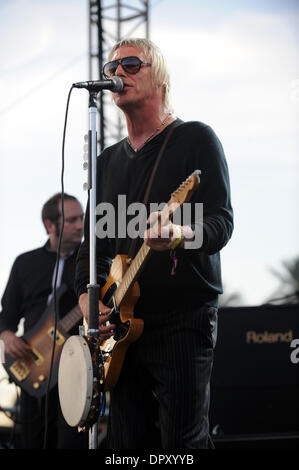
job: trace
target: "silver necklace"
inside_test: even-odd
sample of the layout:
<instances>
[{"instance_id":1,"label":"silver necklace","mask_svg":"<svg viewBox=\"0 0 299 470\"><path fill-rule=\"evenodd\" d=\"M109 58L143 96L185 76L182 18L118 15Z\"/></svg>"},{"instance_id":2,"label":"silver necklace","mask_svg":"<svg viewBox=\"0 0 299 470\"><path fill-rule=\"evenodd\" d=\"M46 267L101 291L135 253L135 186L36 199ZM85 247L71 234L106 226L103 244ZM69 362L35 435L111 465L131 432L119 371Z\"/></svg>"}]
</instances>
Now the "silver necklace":
<instances>
[{"instance_id":1,"label":"silver necklace","mask_svg":"<svg viewBox=\"0 0 299 470\"><path fill-rule=\"evenodd\" d=\"M165 119L161 122L160 126L155 129L151 134L149 137L147 137L145 141L137 148L133 148L129 139L129 137L128 136L127 140L131 148L136 152L141 148L157 133L164 125L167 121L171 115L173 113L168 113Z\"/></svg>"}]
</instances>

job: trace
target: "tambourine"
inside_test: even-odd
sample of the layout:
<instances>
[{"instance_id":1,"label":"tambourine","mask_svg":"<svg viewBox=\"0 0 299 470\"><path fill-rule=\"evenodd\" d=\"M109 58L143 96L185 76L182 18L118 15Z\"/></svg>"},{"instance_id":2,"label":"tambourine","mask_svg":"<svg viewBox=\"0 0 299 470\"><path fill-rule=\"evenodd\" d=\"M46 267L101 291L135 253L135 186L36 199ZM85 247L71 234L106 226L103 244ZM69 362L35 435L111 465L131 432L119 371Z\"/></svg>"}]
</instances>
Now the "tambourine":
<instances>
[{"instance_id":1,"label":"tambourine","mask_svg":"<svg viewBox=\"0 0 299 470\"><path fill-rule=\"evenodd\" d=\"M59 364L58 375L58 385L59 399L62 413L67 423L72 427L81 427L85 430L89 429L97 420L100 414L102 397L101 390L101 376L98 358L94 358L97 354L96 347L89 342L86 337L73 335L67 339L62 350Z\"/></svg>"}]
</instances>

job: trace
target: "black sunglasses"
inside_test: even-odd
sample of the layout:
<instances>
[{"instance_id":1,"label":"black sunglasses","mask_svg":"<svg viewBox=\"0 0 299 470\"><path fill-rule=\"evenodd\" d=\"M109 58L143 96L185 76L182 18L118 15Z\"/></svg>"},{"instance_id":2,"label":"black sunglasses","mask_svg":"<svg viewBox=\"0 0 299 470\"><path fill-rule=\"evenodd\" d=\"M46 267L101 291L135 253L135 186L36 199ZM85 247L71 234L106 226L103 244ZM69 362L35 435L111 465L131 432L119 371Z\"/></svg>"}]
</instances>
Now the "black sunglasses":
<instances>
[{"instance_id":1,"label":"black sunglasses","mask_svg":"<svg viewBox=\"0 0 299 470\"><path fill-rule=\"evenodd\" d=\"M140 69L142 64L145 65L151 65L151 63L142 61L142 60L135 56L128 56L130 57L125 57L117 60L111 61L105 64L103 68L103 73L104 77L108 79L115 75L115 73L119 64L121 64L122 67L125 72L130 74L134 74L138 73Z\"/></svg>"}]
</instances>

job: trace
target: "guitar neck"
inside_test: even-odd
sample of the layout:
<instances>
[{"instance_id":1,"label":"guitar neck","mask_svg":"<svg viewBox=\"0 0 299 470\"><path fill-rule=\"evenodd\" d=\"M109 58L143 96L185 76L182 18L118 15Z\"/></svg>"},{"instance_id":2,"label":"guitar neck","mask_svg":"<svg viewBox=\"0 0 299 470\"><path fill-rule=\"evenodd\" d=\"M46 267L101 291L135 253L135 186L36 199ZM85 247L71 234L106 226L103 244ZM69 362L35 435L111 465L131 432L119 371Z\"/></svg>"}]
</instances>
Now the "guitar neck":
<instances>
[{"instance_id":1,"label":"guitar neck","mask_svg":"<svg viewBox=\"0 0 299 470\"><path fill-rule=\"evenodd\" d=\"M138 277L145 263L149 257L152 251L144 242L143 244L133 260L132 261L128 269L125 273L121 283L118 287L115 292L115 297L116 305L120 305L122 301L132 285L134 284Z\"/></svg>"},{"instance_id":2,"label":"guitar neck","mask_svg":"<svg viewBox=\"0 0 299 470\"><path fill-rule=\"evenodd\" d=\"M172 195L170 199L161 212L160 217L160 224L162 226L172 219L174 211L185 202L189 200L194 190L198 187L200 170L195 170L180 186ZM131 286L135 283L145 263L149 257L152 251L144 242L143 244L125 273L121 282L114 294L116 305L119 307Z\"/></svg>"},{"instance_id":3,"label":"guitar neck","mask_svg":"<svg viewBox=\"0 0 299 470\"><path fill-rule=\"evenodd\" d=\"M68 332L79 322L82 317L82 313L80 308L79 305L77 305L61 319L58 322L58 328L64 330L62 331Z\"/></svg>"},{"instance_id":4,"label":"guitar neck","mask_svg":"<svg viewBox=\"0 0 299 470\"><path fill-rule=\"evenodd\" d=\"M152 251L144 242L143 244L133 260L132 261L128 269L125 273L122 281L115 292L115 297L116 305L119 306L122 301L130 288L134 283L137 279L145 263L149 257ZM170 208L171 200L165 206L161 212L161 224L164 225L165 221L172 219L172 211Z\"/></svg>"}]
</instances>

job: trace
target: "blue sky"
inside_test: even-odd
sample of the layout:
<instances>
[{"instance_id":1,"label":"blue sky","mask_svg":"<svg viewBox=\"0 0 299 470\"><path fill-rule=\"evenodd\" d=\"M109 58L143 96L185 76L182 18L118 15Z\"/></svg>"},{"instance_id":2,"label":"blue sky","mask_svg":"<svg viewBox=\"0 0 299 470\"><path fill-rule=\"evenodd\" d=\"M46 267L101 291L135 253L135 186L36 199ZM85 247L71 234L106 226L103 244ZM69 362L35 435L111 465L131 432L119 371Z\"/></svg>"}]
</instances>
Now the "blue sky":
<instances>
[{"instance_id":1,"label":"blue sky","mask_svg":"<svg viewBox=\"0 0 299 470\"><path fill-rule=\"evenodd\" d=\"M167 58L172 78L172 95L175 114L186 120L199 120L211 125L222 142L230 169L233 205L235 212L235 231L232 239L222 253L224 283L229 292L239 291L246 305L256 305L266 300L276 290L277 282L269 270L280 266L282 261L298 255L298 149L299 87L298 28L299 6L297 1L200 1L154 0L150 15L150 38L159 45ZM1 240L0 289L2 294L13 261L18 254L42 245L47 238L39 217L42 203L60 188L62 131L68 90L73 82L87 79L88 62L87 35L88 29L87 0L2 0L0 4L0 38L1 42L0 83L0 141L1 163L0 189L2 220ZM82 189L86 176L82 169L84 136L88 128L87 96L85 90L75 90L71 99L66 142L65 190L77 196L85 206L86 194Z\"/></svg>"}]
</instances>

